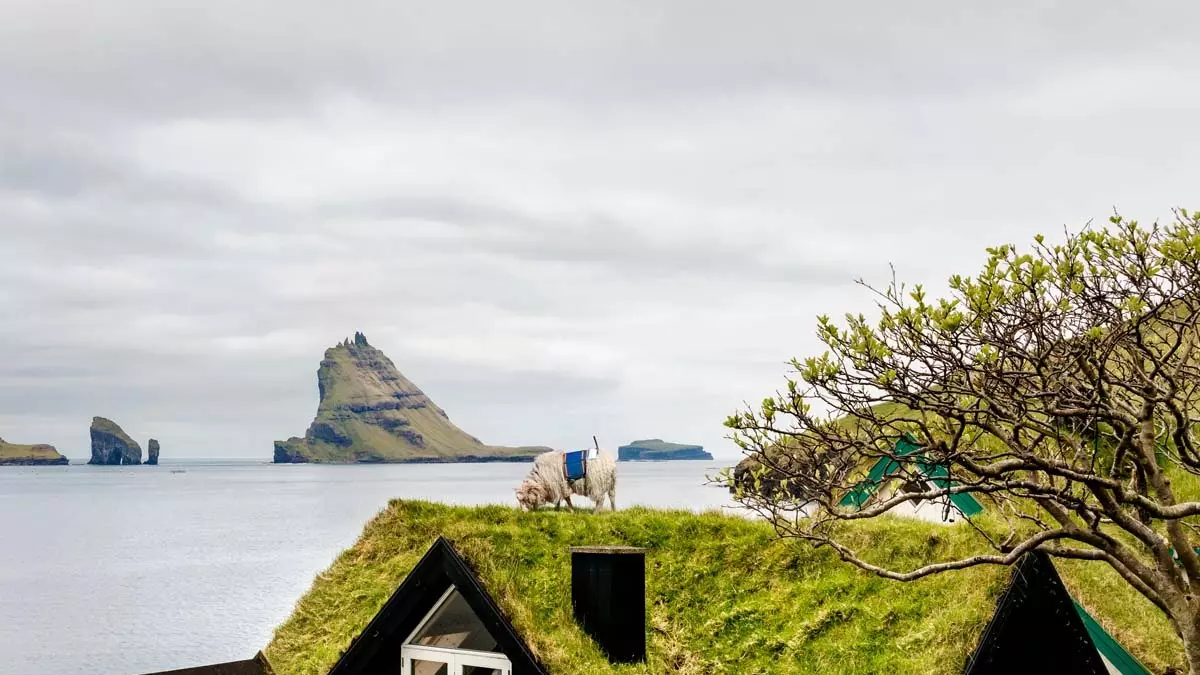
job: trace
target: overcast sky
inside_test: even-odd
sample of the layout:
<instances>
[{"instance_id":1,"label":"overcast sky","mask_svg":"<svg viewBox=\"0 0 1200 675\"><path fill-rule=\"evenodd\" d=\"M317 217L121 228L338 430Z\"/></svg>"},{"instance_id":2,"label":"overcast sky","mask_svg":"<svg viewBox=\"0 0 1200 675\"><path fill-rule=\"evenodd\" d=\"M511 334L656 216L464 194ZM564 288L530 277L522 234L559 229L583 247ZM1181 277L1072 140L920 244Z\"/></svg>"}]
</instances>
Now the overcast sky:
<instances>
[{"instance_id":1,"label":"overcast sky","mask_svg":"<svg viewBox=\"0 0 1200 675\"><path fill-rule=\"evenodd\" d=\"M815 315L870 308L854 278L883 279L893 261L902 277L940 287L951 273L977 271L985 247L1106 218L1114 209L1143 220L1167 219L1173 206L1200 207L1200 5L1193 2L964 2L528 1L0 0L0 435L11 442L51 442L72 459L87 458L90 416L110 416L141 442L159 437L165 457L271 457L273 440L303 433L316 408L316 369L324 349L360 329L465 429L490 443L583 447L594 434L611 447L643 436L704 444L720 457L737 456L721 422L746 401L758 401L783 384L788 358L816 353Z\"/></svg>"}]
</instances>

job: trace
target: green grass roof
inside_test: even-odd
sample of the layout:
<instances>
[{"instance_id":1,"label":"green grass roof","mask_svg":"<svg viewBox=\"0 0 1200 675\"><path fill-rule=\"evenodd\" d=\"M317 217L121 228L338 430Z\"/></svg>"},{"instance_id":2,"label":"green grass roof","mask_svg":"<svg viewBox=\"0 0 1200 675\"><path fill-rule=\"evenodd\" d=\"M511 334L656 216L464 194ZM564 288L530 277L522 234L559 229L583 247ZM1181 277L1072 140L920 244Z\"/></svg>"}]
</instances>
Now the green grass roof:
<instances>
[{"instance_id":1,"label":"green grass roof","mask_svg":"<svg viewBox=\"0 0 1200 675\"><path fill-rule=\"evenodd\" d=\"M510 507L453 507L426 502L396 500L369 523L358 541L319 576L265 651L277 675L324 675L438 537L444 535L472 566L498 604L550 672L571 675L595 673L827 673L960 674L1010 576L1007 568L987 566L939 575L910 583L891 582L857 570L824 550L777 539L768 525L733 516L635 508L613 513L520 512ZM573 621L570 596L570 545L629 544L647 548L648 663L634 666L612 666ZM1066 586L1095 619L1153 672L1184 662L1180 648L1163 615L1101 563L1055 561ZM907 568L932 558L948 559L974 550L971 530L887 517L860 523L848 534L848 543L869 559Z\"/></svg>"}]
</instances>

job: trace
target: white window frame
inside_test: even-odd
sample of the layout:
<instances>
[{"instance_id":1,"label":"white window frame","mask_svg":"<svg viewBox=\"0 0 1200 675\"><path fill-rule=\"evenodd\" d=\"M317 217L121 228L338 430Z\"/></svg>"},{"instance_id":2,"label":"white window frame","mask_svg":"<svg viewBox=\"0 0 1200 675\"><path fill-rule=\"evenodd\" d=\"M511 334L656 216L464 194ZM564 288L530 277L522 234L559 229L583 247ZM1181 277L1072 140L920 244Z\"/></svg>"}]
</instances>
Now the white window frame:
<instances>
[{"instance_id":1,"label":"white window frame","mask_svg":"<svg viewBox=\"0 0 1200 675\"><path fill-rule=\"evenodd\" d=\"M464 650L458 650L430 647L404 645L402 649L403 675L413 675L413 661L417 660L447 664L448 675L463 675L464 666L485 667L499 671L503 675L512 675L512 666L510 660L501 654Z\"/></svg>"},{"instance_id":2,"label":"white window frame","mask_svg":"<svg viewBox=\"0 0 1200 675\"><path fill-rule=\"evenodd\" d=\"M491 668L499 671L503 675L512 675L512 665L508 657L501 653L427 646L410 644L424 629L438 611L448 600L455 590L455 586L451 584L418 625L407 637L402 645L401 657L402 661L401 675L413 675L412 660L428 661L447 664L448 675L463 675L463 667L470 666Z\"/></svg>"},{"instance_id":3,"label":"white window frame","mask_svg":"<svg viewBox=\"0 0 1200 675\"><path fill-rule=\"evenodd\" d=\"M951 499L949 493L933 499L924 499L914 502L910 502L913 516L932 522L939 522L943 524L950 524L961 518L965 519L963 513ZM913 481L922 483L923 491L931 491L939 488L929 476ZM945 511L949 504L949 512Z\"/></svg>"}]
</instances>

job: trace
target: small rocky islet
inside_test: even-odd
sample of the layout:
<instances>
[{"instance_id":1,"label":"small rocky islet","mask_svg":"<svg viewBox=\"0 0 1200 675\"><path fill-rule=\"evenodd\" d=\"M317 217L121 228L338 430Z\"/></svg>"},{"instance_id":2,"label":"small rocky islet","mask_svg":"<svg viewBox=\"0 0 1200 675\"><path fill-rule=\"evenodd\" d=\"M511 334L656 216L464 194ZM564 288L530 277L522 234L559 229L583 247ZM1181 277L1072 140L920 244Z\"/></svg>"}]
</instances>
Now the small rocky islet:
<instances>
[{"instance_id":1,"label":"small rocky islet","mask_svg":"<svg viewBox=\"0 0 1200 675\"><path fill-rule=\"evenodd\" d=\"M88 463L92 465L137 465L142 464L142 450L139 444L128 435L121 427L111 420L98 416L93 418L90 429L91 443L91 458Z\"/></svg>"},{"instance_id":2,"label":"small rocky islet","mask_svg":"<svg viewBox=\"0 0 1200 675\"><path fill-rule=\"evenodd\" d=\"M117 424L109 419L97 416L93 418L90 429L91 443L91 458L88 463L92 465L143 465L141 446L133 439ZM157 465L160 452L160 445L158 440L151 438L148 443L148 457L144 465Z\"/></svg>"}]
</instances>

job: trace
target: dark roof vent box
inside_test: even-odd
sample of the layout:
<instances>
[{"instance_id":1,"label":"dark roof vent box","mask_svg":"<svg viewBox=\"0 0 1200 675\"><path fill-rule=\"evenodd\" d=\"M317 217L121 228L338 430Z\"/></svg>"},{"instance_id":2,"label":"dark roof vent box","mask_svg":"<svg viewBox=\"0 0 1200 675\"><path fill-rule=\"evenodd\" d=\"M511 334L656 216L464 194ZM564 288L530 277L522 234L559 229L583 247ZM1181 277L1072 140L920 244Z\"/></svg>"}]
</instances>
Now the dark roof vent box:
<instances>
[{"instance_id":1,"label":"dark roof vent box","mask_svg":"<svg viewBox=\"0 0 1200 675\"><path fill-rule=\"evenodd\" d=\"M572 605L575 618L583 630L595 640L612 663L638 663L646 660L645 553L646 549L622 546L571 547L572 567Z\"/></svg>"}]
</instances>

